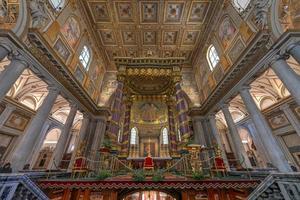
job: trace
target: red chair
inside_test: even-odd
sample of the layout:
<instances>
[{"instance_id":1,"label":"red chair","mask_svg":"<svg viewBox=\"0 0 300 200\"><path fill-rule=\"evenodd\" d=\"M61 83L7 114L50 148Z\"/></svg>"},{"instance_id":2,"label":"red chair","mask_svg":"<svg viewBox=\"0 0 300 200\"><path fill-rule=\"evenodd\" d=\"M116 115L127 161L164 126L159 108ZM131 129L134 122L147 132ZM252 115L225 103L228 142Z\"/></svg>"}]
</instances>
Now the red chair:
<instances>
[{"instance_id":1,"label":"red chair","mask_svg":"<svg viewBox=\"0 0 300 200\"><path fill-rule=\"evenodd\" d=\"M83 177L86 173L87 175L88 169L86 159L85 157L77 157L76 159L75 157L74 167L73 165L72 173L75 177L77 173L80 177L82 175Z\"/></svg>"},{"instance_id":2,"label":"red chair","mask_svg":"<svg viewBox=\"0 0 300 200\"><path fill-rule=\"evenodd\" d=\"M154 170L154 164L153 159L149 156L147 156L144 161L144 167L142 167L146 170Z\"/></svg>"},{"instance_id":3,"label":"red chair","mask_svg":"<svg viewBox=\"0 0 300 200\"><path fill-rule=\"evenodd\" d=\"M224 163L223 158L220 157L216 157L214 160L214 165L211 170L213 171L211 172L216 172L216 173L220 172L225 176L227 172L226 167Z\"/></svg>"}]
</instances>

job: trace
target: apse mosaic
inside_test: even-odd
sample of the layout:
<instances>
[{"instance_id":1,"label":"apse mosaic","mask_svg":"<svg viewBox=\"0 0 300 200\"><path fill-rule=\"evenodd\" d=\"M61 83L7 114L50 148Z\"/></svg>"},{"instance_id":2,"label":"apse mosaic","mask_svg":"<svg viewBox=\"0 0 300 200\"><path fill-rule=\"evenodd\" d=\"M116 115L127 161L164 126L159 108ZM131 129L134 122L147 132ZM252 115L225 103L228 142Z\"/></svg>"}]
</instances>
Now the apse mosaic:
<instances>
[{"instance_id":1,"label":"apse mosaic","mask_svg":"<svg viewBox=\"0 0 300 200\"><path fill-rule=\"evenodd\" d=\"M167 122L167 108L165 103L153 101L149 102L145 101L138 101L140 102L135 102L132 106L132 121L136 123L155 124L159 124Z\"/></svg>"},{"instance_id":2,"label":"apse mosaic","mask_svg":"<svg viewBox=\"0 0 300 200\"><path fill-rule=\"evenodd\" d=\"M100 1L88 0L86 4L89 11L94 22L94 26L99 35L99 38L104 48L107 58L109 70L115 70L115 65L113 61L114 57L145 57L149 56L149 50L151 50L151 56L162 57L184 57L190 61L196 46L200 40L202 28L213 7L210 5L214 2L207 0L198 0L189 1L179 0L173 1L169 0L165 1L153 0L145 1L147 0L135 1L131 0L117 1L102 0ZM145 51L145 46L152 48ZM118 46L118 50L113 50L114 47Z\"/></svg>"}]
</instances>

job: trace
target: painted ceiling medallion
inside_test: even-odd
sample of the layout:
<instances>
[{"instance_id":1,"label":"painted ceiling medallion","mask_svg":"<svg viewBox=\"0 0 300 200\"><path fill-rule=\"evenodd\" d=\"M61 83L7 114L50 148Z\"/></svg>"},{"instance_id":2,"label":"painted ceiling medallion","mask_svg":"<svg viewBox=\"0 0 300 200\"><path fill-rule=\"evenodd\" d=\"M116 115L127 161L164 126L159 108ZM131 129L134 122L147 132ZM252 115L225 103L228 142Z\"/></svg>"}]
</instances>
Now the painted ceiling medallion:
<instances>
[{"instance_id":1,"label":"painted ceiling medallion","mask_svg":"<svg viewBox=\"0 0 300 200\"><path fill-rule=\"evenodd\" d=\"M117 2L116 5L118 16L119 21L122 22L133 22L133 11L131 2Z\"/></svg>"},{"instance_id":2,"label":"painted ceiling medallion","mask_svg":"<svg viewBox=\"0 0 300 200\"><path fill-rule=\"evenodd\" d=\"M177 37L177 33L179 32L175 31L168 31L164 32L164 44L173 45L177 44L176 43Z\"/></svg>"},{"instance_id":3,"label":"painted ceiling medallion","mask_svg":"<svg viewBox=\"0 0 300 200\"><path fill-rule=\"evenodd\" d=\"M146 31L144 32L143 43L146 45L155 45L156 41L156 32L154 31Z\"/></svg>"},{"instance_id":4,"label":"painted ceiling medallion","mask_svg":"<svg viewBox=\"0 0 300 200\"><path fill-rule=\"evenodd\" d=\"M141 5L142 20L140 20L144 23L157 23L158 21L158 2L142 2Z\"/></svg>"},{"instance_id":5,"label":"painted ceiling medallion","mask_svg":"<svg viewBox=\"0 0 300 200\"><path fill-rule=\"evenodd\" d=\"M110 17L109 15L107 6L105 2L90 2L90 7L91 7L94 19L94 20L96 23L101 22L110 22Z\"/></svg>"},{"instance_id":6,"label":"painted ceiling medallion","mask_svg":"<svg viewBox=\"0 0 300 200\"><path fill-rule=\"evenodd\" d=\"M179 24L182 16L183 11L184 3L167 3L166 10L166 14L167 12L165 22L179 22Z\"/></svg>"},{"instance_id":7,"label":"painted ceiling medallion","mask_svg":"<svg viewBox=\"0 0 300 200\"><path fill-rule=\"evenodd\" d=\"M186 32L185 32L183 40L183 44L186 45L194 45L192 44L196 43L197 37L198 39L199 31L188 31Z\"/></svg>"},{"instance_id":8,"label":"painted ceiling medallion","mask_svg":"<svg viewBox=\"0 0 300 200\"><path fill-rule=\"evenodd\" d=\"M210 2L193 2L192 5L190 14L189 18L189 22L198 23L203 23L206 16L207 12L209 8Z\"/></svg>"},{"instance_id":9,"label":"painted ceiling medallion","mask_svg":"<svg viewBox=\"0 0 300 200\"><path fill-rule=\"evenodd\" d=\"M117 43L115 41L115 39L114 34L112 30L104 30L100 31L100 32L103 44L105 45L109 45Z\"/></svg>"},{"instance_id":10,"label":"painted ceiling medallion","mask_svg":"<svg viewBox=\"0 0 300 200\"><path fill-rule=\"evenodd\" d=\"M127 45L135 45L136 43L136 37L135 32L131 31L124 31L122 32L124 44Z\"/></svg>"}]
</instances>

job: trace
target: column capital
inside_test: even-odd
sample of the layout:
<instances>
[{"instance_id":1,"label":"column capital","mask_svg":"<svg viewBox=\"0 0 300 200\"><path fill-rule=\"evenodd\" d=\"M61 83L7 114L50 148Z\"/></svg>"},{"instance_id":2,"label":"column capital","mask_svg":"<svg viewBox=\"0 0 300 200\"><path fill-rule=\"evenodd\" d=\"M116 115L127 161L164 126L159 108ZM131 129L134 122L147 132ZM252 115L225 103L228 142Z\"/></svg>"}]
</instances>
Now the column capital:
<instances>
[{"instance_id":1,"label":"column capital","mask_svg":"<svg viewBox=\"0 0 300 200\"><path fill-rule=\"evenodd\" d=\"M59 93L60 91L60 90L57 86L53 85L48 85L47 88L49 92L50 94L50 92L55 93Z\"/></svg>"},{"instance_id":2,"label":"column capital","mask_svg":"<svg viewBox=\"0 0 300 200\"><path fill-rule=\"evenodd\" d=\"M220 102L218 105L218 107L222 110L227 109L228 111L229 107L229 103L224 102Z\"/></svg>"},{"instance_id":3,"label":"column capital","mask_svg":"<svg viewBox=\"0 0 300 200\"><path fill-rule=\"evenodd\" d=\"M286 52L289 53L296 47L298 46L299 48L300 44L296 42L293 43L289 44L286 49Z\"/></svg>"},{"instance_id":4,"label":"column capital","mask_svg":"<svg viewBox=\"0 0 300 200\"><path fill-rule=\"evenodd\" d=\"M282 111L290 109L290 105L287 103L284 104L279 107L281 111L282 109Z\"/></svg>"},{"instance_id":5,"label":"column capital","mask_svg":"<svg viewBox=\"0 0 300 200\"><path fill-rule=\"evenodd\" d=\"M6 41L0 40L0 47L2 47L8 51L9 52L13 51L13 49L14 49L12 45Z\"/></svg>"},{"instance_id":6,"label":"column capital","mask_svg":"<svg viewBox=\"0 0 300 200\"><path fill-rule=\"evenodd\" d=\"M7 56L8 60L13 61L17 61L21 63L27 67L30 65L28 63L22 54L18 51L16 50L14 50L10 52Z\"/></svg>"},{"instance_id":7,"label":"column capital","mask_svg":"<svg viewBox=\"0 0 300 200\"><path fill-rule=\"evenodd\" d=\"M271 60L270 59L270 64L271 66L275 63L280 60L284 60L285 62L286 58L287 60L289 56L287 55L276 54L276 56L275 54Z\"/></svg>"},{"instance_id":8,"label":"column capital","mask_svg":"<svg viewBox=\"0 0 300 200\"><path fill-rule=\"evenodd\" d=\"M216 113L209 113L208 115L208 119L211 120L216 120Z\"/></svg>"},{"instance_id":9,"label":"column capital","mask_svg":"<svg viewBox=\"0 0 300 200\"><path fill-rule=\"evenodd\" d=\"M71 110L74 109L78 110L78 106L75 102L71 101L69 102L69 106Z\"/></svg>"},{"instance_id":10,"label":"column capital","mask_svg":"<svg viewBox=\"0 0 300 200\"><path fill-rule=\"evenodd\" d=\"M192 120L196 122L197 121L201 121L205 120L205 117L203 116L192 116Z\"/></svg>"},{"instance_id":11,"label":"column capital","mask_svg":"<svg viewBox=\"0 0 300 200\"><path fill-rule=\"evenodd\" d=\"M239 90L240 93L246 92L250 92L251 86L245 85L244 85L240 87Z\"/></svg>"}]
</instances>

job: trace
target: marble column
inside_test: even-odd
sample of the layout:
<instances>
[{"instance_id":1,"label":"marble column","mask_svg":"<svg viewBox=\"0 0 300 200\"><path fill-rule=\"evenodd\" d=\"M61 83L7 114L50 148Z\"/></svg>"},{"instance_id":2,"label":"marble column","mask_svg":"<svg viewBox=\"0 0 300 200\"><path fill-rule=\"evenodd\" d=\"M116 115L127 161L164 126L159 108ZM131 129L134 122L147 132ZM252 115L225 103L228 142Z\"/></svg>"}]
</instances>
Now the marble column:
<instances>
[{"instance_id":1,"label":"marble column","mask_svg":"<svg viewBox=\"0 0 300 200\"><path fill-rule=\"evenodd\" d=\"M52 122L49 120L47 120L44 124L42 129L41 132L41 133L37 139L36 144L31 154L32 155L31 158L28 159L31 160L30 167L31 170L34 166L36 162L43 145L45 139L50 129L51 131Z\"/></svg>"},{"instance_id":2,"label":"marble column","mask_svg":"<svg viewBox=\"0 0 300 200\"><path fill-rule=\"evenodd\" d=\"M120 124L121 112L122 103L123 95L123 90L124 84L121 80L120 82L119 80L117 88L115 93L114 100L112 107L112 112L111 121L110 121L107 134L112 144L112 148L115 150L117 150L119 146L118 147L117 141L117 137L120 129L119 124Z\"/></svg>"},{"instance_id":3,"label":"marble column","mask_svg":"<svg viewBox=\"0 0 300 200\"><path fill-rule=\"evenodd\" d=\"M251 119L250 120L249 119L245 125L247 129L248 129L255 146L256 147L261 161L263 165L263 166L260 167L267 167L267 163L271 163L268 152L264 145L263 146L262 140L260 136L257 132L255 127Z\"/></svg>"},{"instance_id":4,"label":"marble column","mask_svg":"<svg viewBox=\"0 0 300 200\"><path fill-rule=\"evenodd\" d=\"M106 128L107 116L102 116L97 119L97 123L94 136L91 150L93 154L92 159L95 160L97 159L96 154L100 147L104 137Z\"/></svg>"},{"instance_id":5,"label":"marble column","mask_svg":"<svg viewBox=\"0 0 300 200\"><path fill-rule=\"evenodd\" d=\"M288 120L291 124L298 135L299 137L300 135L300 123L297 117L291 109L288 104L283 104L285 105L280 106L280 109L284 112L285 116L289 119Z\"/></svg>"},{"instance_id":6,"label":"marble column","mask_svg":"<svg viewBox=\"0 0 300 200\"><path fill-rule=\"evenodd\" d=\"M168 100L167 102L168 110L168 116L169 130L170 134L171 152L171 156L173 157L177 157L179 154L177 148L176 130L175 125L174 114L173 110L174 102L172 100Z\"/></svg>"},{"instance_id":7,"label":"marble column","mask_svg":"<svg viewBox=\"0 0 300 200\"><path fill-rule=\"evenodd\" d=\"M290 45L289 45L287 49L287 53L289 53L300 65L300 44L292 44Z\"/></svg>"},{"instance_id":8,"label":"marble column","mask_svg":"<svg viewBox=\"0 0 300 200\"><path fill-rule=\"evenodd\" d=\"M8 55L10 51L11 50L7 50L9 49L1 45L0 46L0 61L2 61L7 55L8 57Z\"/></svg>"},{"instance_id":9,"label":"marble column","mask_svg":"<svg viewBox=\"0 0 300 200\"><path fill-rule=\"evenodd\" d=\"M289 66L284 58L285 57L281 57L277 56L271 63L271 67L275 73L284 84L285 86L291 94L292 97L294 98L298 105L300 105L300 86L299 88L300 82L300 76Z\"/></svg>"},{"instance_id":10,"label":"marble column","mask_svg":"<svg viewBox=\"0 0 300 200\"><path fill-rule=\"evenodd\" d=\"M84 151L84 147L86 142L85 140L85 136L86 136L89 123L89 118L85 113L82 120L82 122L78 137L76 139L74 147L71 158L68 169L68 171L71 171L73 167L76 156L83 156L81 155Z\"/></svg>"},{"instance_id":11,"label":"marble column","mask_svg":"<svg viewBox=\"0 0 300 200\"><path fill-rule=\"evenodd\" d=\"M12 113L16 108L15 106L10 104L6 104L6 106L3 112L1 113L0 118L0 127L3 126L3 125Z\"/></svg>"},{"instance_id":12,"label":"marble column","mask_svg":"<svg viewBox=\"0 0 300 200\"><path fill-rule=\"evenodd\" d=\"M176 103L176 107L178 114L178 116L179 128L182 135L182 139L183 143L188 143L190 136L191 133L189 125L188 116L187 111L188 113L188 108L187 106L184 98L182 89L180 85L180 81L175 84L175 91Z\"/></svg>"},{"instance_id":13,"label":"marble column","mask_svg":"<svg viewBox=\"0 0 300 200\"><path fill-rule=\"evenodd\" d=\"M71 103L70 106L70 111L69 113L66 121L61 132L59 139L57 143L53 154L50 162L48 166L54 169L58 168L63 157L66 149L67 143L71 129L72 129L73 122L77 113L77 107L76 105Z\"/></svg>"},{"instance_id":14,"label":"marble column","mask_svg":"<svg viewBox=\"0 0 300 200\"><path fill-rule=\"evenodd\" d=\"M201 116L192 116L192 119L194 131L194 140L196 144L198 144L206 146L205 136L204 134L204 130L202 125L203 117Z\"/></svg>"},{"instance_id":15,"label":"marble column","mask_svg":"<svg viewBox=\"0 0 300 200\"><path fill-rule=\"evenodd\" d=\"M211 128L212 134L213 134L218 146L220 149L222 153L222 157L227 170L230 170L230 168L226 154L221 138L217 127L215 116L215 114L210 114L209 117L209 121Z\"/></svg>"},{"instance_id":16,"label":"marble column","mask_svg":"<svg viewBox=\"0 0 300 200\"><path fill-rule=\"evenodd\" d=\"M121 153L120 157L124 158L128 157L129 153L129 149L130 131L130 127L131 111L132 101L128 100L126 100L125 103L125 113L123 129L122 141L121 148Z\"/></svg>"},{"instance_id":17,"label":"marble column","mask_svg":"<svg viewBox=\"0 0 300 200\"><path fill-rule=\"evenodd\" d=\"M237 128L229 110L229 108L228 104L222 104L221 107L223 113L229 130L229 134L230 134L233 141L235 152L234 152L236 159L238 159L240 161L244 161L242 164L244 168L252 168L250 161L247 154L245 150Z\"/></svg>"},{"instance_id":18,"label":"marble column","mask_svg":"<svg viewBox=\"0 0 300 200\"><path fill-rule=\"evenodd\" d=\"M261 137L263 145L265 146L269 153L270 159L272 163L279 171L284 172L290 172L292 171L285 156L277 142L272 132L272 131L263 115L257 106L249 91L250 87L243 87L240 91L240 95L249 114L257 130Z\"/></svg>"},{"instance_id":19,"label":"marble column","mask_svg":"<svg viewBox=\"0 0 300 200\"><path fill-rule=\"evenodd\" d=\"M44 100L42 104L37 111L36 115L35 115L25 133L14 153L12 158L13 162L12 163L12 167L13 171L16 171L22 169L25 164L30 163L28 159L36 142L36 140L40 134L44 124L49 116L51 110L54 104L59 93L59 90L58 90L52 86L48 88L48 94Z\"/></svg>"},{"instance_id":20,"label":"marble column","mask_svg":"<svg viewBox=\"0 0 300 200\"><path fill-rule=\"evenodd\" d=\"M0 103L5 97L5 96L10 89L20 76L23 72L28 66L28 65L25 61L17 59L18 58L13 57L10 64L7 66L5 68L1 73L0 76Z\"/></svg>"}]
</instances>

